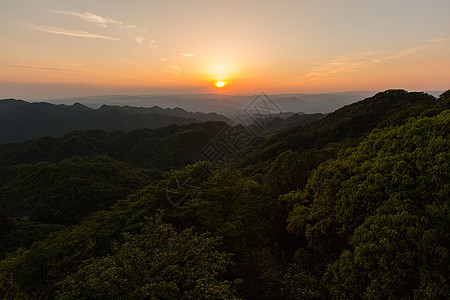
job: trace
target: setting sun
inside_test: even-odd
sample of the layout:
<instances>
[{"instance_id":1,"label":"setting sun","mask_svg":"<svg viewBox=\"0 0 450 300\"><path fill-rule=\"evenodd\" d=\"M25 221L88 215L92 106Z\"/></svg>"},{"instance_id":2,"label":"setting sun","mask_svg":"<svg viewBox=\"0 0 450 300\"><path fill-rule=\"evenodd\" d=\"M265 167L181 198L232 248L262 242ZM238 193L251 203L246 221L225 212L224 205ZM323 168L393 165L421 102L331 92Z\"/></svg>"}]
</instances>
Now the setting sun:
<instances>
[{"instance_id":1,"label":"setting sun","mask_svg":"<svg viewBox=\"0 0 450 300\"><path fill-rule=\"evenodd\" d=\"M220 87L219 88L223 87L228 83L224 81L219 81L215 83L216 87Z\"/></svg>"}]
</instances>

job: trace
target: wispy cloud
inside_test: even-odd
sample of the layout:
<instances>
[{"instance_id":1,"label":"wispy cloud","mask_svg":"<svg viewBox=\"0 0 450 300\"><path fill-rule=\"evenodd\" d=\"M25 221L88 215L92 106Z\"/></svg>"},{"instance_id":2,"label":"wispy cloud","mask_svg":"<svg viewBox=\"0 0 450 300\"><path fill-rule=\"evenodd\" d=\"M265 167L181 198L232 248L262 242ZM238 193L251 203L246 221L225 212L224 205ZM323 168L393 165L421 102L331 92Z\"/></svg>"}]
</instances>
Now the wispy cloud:
<instances>
[{"instance_id":1,"label":"wispy cloud","mask_svg":"<svg viewBox=\"0 0 450 300\"><path fill-rule=\"evenodd\" d=\"M438 38L429 40L429 42L444 42L449 40L449 39L444 37L442 38Z\"/></svg>"},{"instance_id":2,"label":"wispy cloud","mask_svg":"<svg viewBox=\"0 0 450 300\"><path fill-rule=\"evenodd\" d=\"M298 78L301 82L308 82L341 75L348 73L354 72L380 62L382 61L381 57L385 55L385 51L370 51L366 52L360 52L345 56L336 58L317 65L314 68L304 75Z\"/></svg>"},{"instance_id":3,"label":"wispy cloud","mask_svg":"<svg viewBox=\"0 0 450 300\"><path fill-rule=\"evenodd\" d=\"M297 79L303 83L308 83L331 77L338 77L350 73L356 72L371 66L377 64L398 58L426 51L433 49L435 43L445 41L447 39L435 39L418 46L408 48L399 50L384 50L360 52L353 53L348 55L336 58L317 65L304 75Z\"/></svg>"},{"instance_id":4,"label":"wispy cloud","mask_svg":"<svg viewBox=\"0 0 450 300\"><path fill-rule=\"evenodd\" d=\"M135 36L135 41L141 45L148 45L148 47L154 50L158 49L157 48L156 41L154 40L148 40L148 38L142 35L137 35L139 36Z\"/></svg>"},{"instance_id":5,"label":"wispy cloud","mask_svg":"<svg viewBox=\"0 0 450 300\"><path fill-rule=\"evenodd\" d=\"M144 42L147 38L143 36L137 36L135 40L137 40L135 41L142 45L144 44Z\"/></svg>"},{"instance_id":6,"label":"wispy cloud","mask_svg":"<svg viewBox=\"0 0 450 300\"><path fill-rule=\"evenodd\" d=\"M141 45L146 46L153 50L157 49L156 41L150 39L146 36L148 32L144 28L139 28L135 25L125 23L121 21L115 20L111 18L106 17L90 12L63 11L51 9L43 9L53 13L71 16L75 17L81 20L89 23L93 23L102 27L115 30L113 29L124 31L130 36L135 39L136 42Z\"/></svg>"},{"instance_id":7,"label":"wispy cloud","mask_svg":"<svg viewBox=\"0 0 450 300\"><path fill-rule=\"evenodd\" d=\"M169 68L169 72L174 75L176 76L180 76L182 72L182 70L180 66L175 65L171 65Z\"/></svg>"},{"instance_id":8,"label":"wispy cloud","mask_svg":"<svg viewBox=\"0 0 450 300\"><path fill-rule=\"evenodd\" d=\"M183 52L178 55L175 55L161 58L160 61L162 62L166 62L170 60L177 59L179 59L181 57L193 57L194 55L193 53L189 52Z\"/></svg>"},{"instance_id":9,"label":"wispy cloud","mask_svg":"<svg viewBox=\"0 0 450 300\"><path fill-rule=\"evenodd\" d=\"M118 40L120 40L117 38L84 31L76 30L63 29L61 28L49 26L45 26L29 24L20 24L20 25L36 30L55 34L71 36L88 38L97 39Z\"/></svg>"},{"instance_id":10,"label":"wispy cloud","mask_svg":"<svg viewBox=\"0 0 450 300\"><path fill-rule=\"evenodd\" d=\"M149 41L148 47L154 50L158 49L157 48L156 41L154 40L150 40L152 41Z\"/></svg>"},{"instance_id":11,"label":"wispy cloud","mask_svg":"<svg viewBox=\"0 0 450 300\"><path fill-rule=\"evenodd\" d=\"M98 25L103 27L107 27L111 25L113 25L123 29L134 28L137 26L133 25L127 25L122 22L110 18L106 18L96 14L89 12L80 12L68 11L64 11L49 9L44 9L47 11L59 14L67 15L71 16L76 17L84 21L97 24Z\"/></svg>"},{"instance_id":12,"label":"wispy cloud","mask_svg":"<svg viewBox=\"0 0 450 300\"><path fill-rule=\"evenodd\" d=\"M34 69L50 71L65 72L87 73L91 73L93 72L81 71L83 70L65 69L58 68L44 67L39 66L21 65L7 65L7 67L15 68L28 69Z\"/></svg>"}]
</instances>

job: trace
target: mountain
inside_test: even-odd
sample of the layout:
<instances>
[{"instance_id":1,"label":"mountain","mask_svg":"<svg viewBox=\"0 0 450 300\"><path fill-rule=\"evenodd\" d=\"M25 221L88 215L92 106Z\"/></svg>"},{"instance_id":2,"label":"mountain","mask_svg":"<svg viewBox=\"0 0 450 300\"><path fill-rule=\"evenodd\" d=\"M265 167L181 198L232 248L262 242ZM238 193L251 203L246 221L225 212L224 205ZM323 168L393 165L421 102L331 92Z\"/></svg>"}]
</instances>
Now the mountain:
<instances>
[{"instance_id":1,"label":"mountain","mask_svg":"<svg viewBox=\"0 0 450 300\"><path fill-rule=\"evenodd\" d=\"M148 108L144 107L139 107L111 105L103 105L97 110L102 111L114 111L135 114L155 114L167 116L173 116L183 118L191 118L202 122L211 121L221 121L226 122L230 121L226 117L213 112L214 113L189 112L179 107L176 107L172 109L168 108L164 109L156 105Z\"/></svg>"},{"instance_id":2,"label":"mountain","mask_svg":"<svg viewBox=\"0 0 450 300\"><path fill-rule=\"evenodd\" d=\"M117 201L160 178L163 172L175 168L180 168L196 161L195 157L208 143L212 143L226 151L226 147L217 140L217 135L229 125L223 122L208 122L185 125L175 125L154 129L139 129L128 132L115 131L110 133L98 130L72 132L61 137L47 137L18 144L11 143L0 145L0 211L7 211L9 215L34 221L56 224L76 224L84 216L101 209L105 209Z\"/></svg>"},{"instance_id":3,"label":"mountain","mask_svg":"<svg viewBox=\"0 0 450 300\"><path fill-rule=\"evenodd\" d=\"M145 170L137 168L132 169L126 164L105 156L90 158L73 157L57 162L41 162L33 164L22 164L0 169L0 209L7 209L9 213L24 219L55 224L77 224L82 217L101 209L105 209L116 202L139 189L145 187L152 179L152 174Z\"/></svg>"},{"instance_id":4,"label":"mountain","mask_svg":"<svg viewBox=\"0 0 450 300\"><path fill-rule=\"evenodd\" d=\"M174 125L153 129L138 129L127 132L119 131L107 132L99 130L81 131L73 131L61 137L46 137L27 141L23 143L14 143L0 144L0 166L8 166L20 164L32 164L44 161L56 162L76 156L93 157L100 155L106 155L114 159L124 162L161 170L168 170L181 167L189 163L195 163L194 156L199 152L209 143L214 141L218 143L217 137L219 133L229 126L223 122L207 122L182 125Z\"/></svg>"},{"instance_id":5,"label":"mountain","mask_svg":"<svg viewBox=\"0 0 450 300\"><path fill-rule=\"evenodd\" d=\"M83 130L98 129L110 131L119 130L129 131L140 128L154 128L166 126L172 124L184 124L209 121L229 121L226 117L213 113L188 112L180 108L170 109L162 109L158 107L149 108L133 107L103 106L98 109L93 109L78 103L69 106L52 104L43 102L37 103L30 103L20 100L6 99L0 101L0 143L17 142L48 136L61 136L74 130Z\"/></svg>"},{"instance_id":6,"label":"mountain","mask_svg":"<svg viewBox=\"0 0 450 300\"><path fill-rule=\"evenodd\" d=\"M393 125L401 124L413 116L422 116L439 112L448 104L444 101L437 101L435 97L422 92L409 92L402 90L387 90L358 102L345 106L329 114L317 121L308 124L290 128L283 132L271 137L251 151L240 161L240 166L250 166L253 170L256 164L273 159L286 150L304 151L308 149L322 149L340 143L346 147L355 145L375 128L379 129Z\"/></svg>"},{"instance_id":7,"label":"mountain","mask_svg":"<svg viewBox=\"0 0 450 300\"><path fill-rule=\"evenodd\" d=\"M0 114L8 112L13 111L27 104L29 104L28 103L22 100L8 99L2 99L4 100L0 100Z\"/></svg>"},{"instance_id":8,"label":"mountain","mask_svg":"<svg viewBox=\"0 0 450 300\"><path fill-rule=\"evenodd\" d=\"M269 136L275 133L278 133L284 130L306 124L320 119L326 116L325 114L319 113L312 114L298 113L283 113L278 115L272 116L259 115L258 117L253 119L254 121L248 126L250 130L252 130L260 135Z\"/></svg>"},{"instance_id":9,"label":"mountain","mask_svg":"<svg viewBox=\"0 0 450 300\"><path fill-rule=\"evenodd\" d=\"M0 249L0 260L0 298L40 299L107 298L142 298L281 299L349 299L372 298L445 299L450 294L448 256L450 237L449 150L450 90L436 98L428 94L398 90L387 90L304 124L254 140L249 127L228 125L222 122L166 126L162 128L134 130L130 132L75 131L58 138L44 138L19 144L0 144L0 241L7 249ZM230 163L222 168L213 168L219 157L191 164L188 158L212 144L216 150L231 148L224 140L224 136L237 141L241 147L231 150ZM269 128L275 128L288 119L265 117ZM44 223L60 219L67 225ZM28 213L40 222L25 221Z\"/></svg>"},{"instance_id":10,"label":"mountain","mask_svg":"<svg viewBox=\"0 0 450 300\"><path fill-rule=\"evenodd\" d=\"M93 108L100 108L105 102L111 105L147 107L156 106L167 108L171 108L182 107L190 111L211 112L216 112L229 118L233 118L242 113L253 100L263 93L254 95L237 95L215 94L179 94L157 95L137 95L139 96L127 95L92 96L73 98L67 98L47 100L53 103L70 105L77 102ZM267 94L268 98L278 105L282 112L329 113L343 106L374 95L377 92L369 91L355 91L349 92L310 94L299 93L291 94Z\"/></svg>"}]
</instances>

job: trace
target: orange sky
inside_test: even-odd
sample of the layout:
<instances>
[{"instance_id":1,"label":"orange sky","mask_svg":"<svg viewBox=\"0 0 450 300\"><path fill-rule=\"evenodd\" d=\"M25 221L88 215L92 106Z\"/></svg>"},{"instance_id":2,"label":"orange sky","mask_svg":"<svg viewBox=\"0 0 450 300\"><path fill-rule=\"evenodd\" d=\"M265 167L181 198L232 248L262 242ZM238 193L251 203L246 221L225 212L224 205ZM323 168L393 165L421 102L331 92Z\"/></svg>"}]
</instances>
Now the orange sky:
<instances>
[{"instance_id":1,"label":"orange sky","mask_svg":"<svg viewBox=\"0 0 450 300\"><path fill-rule=\"evenodd\" d=\"M260 0L215 2L211 1L135 1L101 0L97 1L15 0L0 2L0 38L2 46L0 50L0 97L19 97L33 99L119 93L139 94L146 93L203 93L216 92L233 94L274 93L323 92L357 90L382 90L390 88L402 88L410 90L444 90L449 88L450 64L450 0L421 1L417 0L341 1L328 0L316 1L268 1ZM229 83L221 89L214 86L214 82L223 80Z\"/></svg>"}]
</instances>

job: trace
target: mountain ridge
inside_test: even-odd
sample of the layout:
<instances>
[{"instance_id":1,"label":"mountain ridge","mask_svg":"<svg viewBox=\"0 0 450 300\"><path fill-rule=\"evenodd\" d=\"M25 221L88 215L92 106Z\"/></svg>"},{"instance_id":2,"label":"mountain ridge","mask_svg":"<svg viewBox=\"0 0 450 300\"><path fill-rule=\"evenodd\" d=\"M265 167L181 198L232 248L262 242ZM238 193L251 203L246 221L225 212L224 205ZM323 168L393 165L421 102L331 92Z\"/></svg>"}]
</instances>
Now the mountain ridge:
<instances>
[{"instance_id":1,"label":"mountain ridge","mask_svg":"<svg viewBox=\"0 0 450 300\"><path fill-rule=\"evenodd\" d=\"M217 167L219 157L212 155L192 165L188 159L204 150L204 145L210 144L225 150L227 143L220 139L229 125L222 122L211 122L137 130L131 132L75 131L61 138L44 138L19 144L1 144L0 150L0 240L7 248L0 252L0 288L4 282L18 296L42 295L39 299L52 299L70 292L77 295L93 277L103 276L100 287L111 278L113 291L126 286L132 290L148 285L147 279L129 284L126 270L136 270L136 255L131 255L124 266L123 253L143 253L129 238L147 238L152 244L154 239L144 230L155 216L172 225L179 233L188 228L201 235L210 234L223 241L219 249L232 257L233 264L224 278L228 283L239 279L239 285L231 291L243 299L267 298L274 299L351 299L359 296L393 298L403 295L409 298L426 298L431 294L439 298L448 295L448 268L449 180L448 124L450 120L450 89L437 99L431 95L401 90L388 90L354 104L346 106L317 120L276 133L253 144L238 143L244 147L231 151L226 167ZM246 132L245 126L239 125L225 132L240 143L240 137L232 134ZM271 117L261 120L275 130L283 119ZM101 291L101 298L114 298L109 288ZM145 248L153 253L156 245L146 244ZM64 225L64 230L48 234L62 228L48 221ZM108 278L112 269L120 273ZM289 122L306 115L294 115ZM131 292L126 290L121 293L127 298ZM119 263L111 268L111 260ZM155 270L143 264L145 270Z\"/></svg>"},{"instance_id":2,"label":"mountain ridge","mask_svg":"<svg viewBox=\"0 0 450 300\"><path fill-rule=\"evenodd\" d=\"M228 118L216 113L189 112L181 108L171 109L164 109L156 106L151 108L135 107L128 106L126 107L105 105L98 109L90 108L78 102L69 106L62 104L53 104L46 102L27 102L22 100L4 99L0 101L0 143L17 142L48 136L61 136L74 130L85 130L98 129L110 131L119 130L128 131L141 128L156 128L174 124L185 124L212 121L230 122Z\"/></svg>"}]
</instances>

